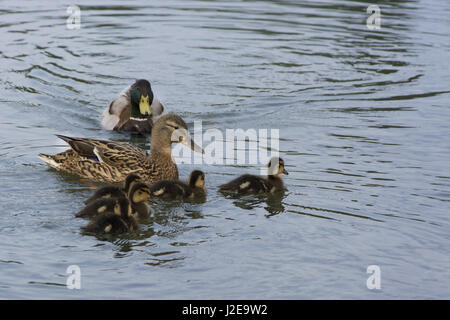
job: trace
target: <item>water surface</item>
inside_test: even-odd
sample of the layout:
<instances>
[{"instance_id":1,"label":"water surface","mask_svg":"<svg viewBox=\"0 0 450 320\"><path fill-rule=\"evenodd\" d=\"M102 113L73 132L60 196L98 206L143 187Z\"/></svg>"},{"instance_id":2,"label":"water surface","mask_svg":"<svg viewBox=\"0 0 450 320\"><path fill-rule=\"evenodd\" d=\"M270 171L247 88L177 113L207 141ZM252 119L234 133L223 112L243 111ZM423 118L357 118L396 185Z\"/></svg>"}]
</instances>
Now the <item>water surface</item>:
<instances>
[{"instance_id":1,"label":"water surface","mask_svg":"<svg viewBox=\"0 0 450 320\"><path fill-rule=\"evenodd\" d=\"M367 3L356 1L144 1L77 2L82 11L81 30L66 29L66 3L46 0L37 2L3 1L0 13L0 139L0 204L0 298L35 298L232 299L277 299L344 298L349 299L450 298L450 161L449 116L450 6L447 0L379 2L382 13L381 31L367 30ZM54 134L129 141L148 148L149 140L101 130L98 118L111 99L136 78L147 78L167 110L181 115L193 129L194 120L203 120L203 130L234 128L280 128L280 152L290 174L285 179L288 190L283 196L230 198L216 192L219 185L242 173L259 173L260 165L179 165L180 175L184 178L196 167L205 171L209 198L205 204L161 203L153 204L154 216L142 224L139 232L105 240L79 233L86 221L73 217L92 190L81 179L51 170L36 157L39 152L54 154L67 148ZM66 267L75 264L82 270L82 290L66 289ZM366 285L368 265L381 267L381 290L369 290Z\"/></svg>"}]
</instances>

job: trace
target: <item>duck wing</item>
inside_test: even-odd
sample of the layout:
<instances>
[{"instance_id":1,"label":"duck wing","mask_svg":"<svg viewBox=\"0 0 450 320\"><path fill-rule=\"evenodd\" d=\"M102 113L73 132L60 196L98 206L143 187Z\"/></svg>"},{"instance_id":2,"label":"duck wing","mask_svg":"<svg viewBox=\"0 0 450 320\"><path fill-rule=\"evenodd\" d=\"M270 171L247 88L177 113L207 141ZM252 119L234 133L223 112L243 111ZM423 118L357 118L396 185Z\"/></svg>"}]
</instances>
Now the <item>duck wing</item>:
<instances>
[{"instance_id":1,"label":"duck wing","mask_svg":"<svg viewBox=\"0 0 450 320\"><path fill-rule=\"evenodd\" d=\"M129 86L115 99L111 102L108 108L106 108L101 117L101 123L104 129L111 130L119 128L130 118L131 108L130 92L131 86Z\"/></svg>"},{"instance_id":2,"label":"duck wing","mask_svg":"<svg viewBox=\"0 0 450 320\"><path fill-rule=\"evenodd\" d=\"M149 187L152 197L171 198L175 198L188 196L190 191L190 187L186 184L180 181L174 180L163 180L150 185Z\"/></svg>"},{"instance_id":3,"label":"duck wing","mask_svg":"<svg viewBox=\"0 0 450 320\"><path fill-rule=\"evenodd\" d=\"M142 149L123 142L113 142L109 141L84 138L77 138L57 135L69 144L70 149L55 155L39 154L39 157L49 165L55 169L78 175L84 178L100 182L105 182L116 183L123 182L128 174L136 172L139 175L145 176L147 167L153 167L147 165L147 153Z\"/></svg>"},{"instance_id":4,"label":"duck wing","mask_svg":"<svg viewBox=\"0 0 450 320\"><path fill-rule=\"evenodd\" d=\"M108 233L115 234L127 232L129 228L123 219L117 215L112 213L105 213L94 217L91 221L86 227L82 228L83 232L92 233L99 233L103 234Z\"/></svg>"},{"instance_id":5,"label":"duck wing","mask_svg":"<svg viewBox=\"0 0 450 320\"><path fill-rule=\"evenodd\" d=\"M142 167L145 162L147 158L147 153L142 149L134 146L130 144L122 143L117 143L108 143L103 145L95 146L93 152L100 163L105 163L113 167L124 170L129 171L137 170Z\"/></svg>"},{"instance_id":6,"label":"duck wing","mask_svg":"<svg viewBox=\"0 0 450 320\"><path fill-rule=\"evenodd\" d=\"M120 187L114 186L107 186L99 189L95 191L95 193L85 201L85 205L88 205L94 202L99 199L125 197L126 195L125 194Z\"/></svg>"},{"instance_id":7,"label":"duck wing","mask_svg":"<svg viewBox=\"0 0 450 320\"><path fill-rule=\"evenodd\" d=\"M100 198L91 203L87 205L74 216L77 217L93 217L103 213L114 213L114 206L116 205L117 201L116 199L108 198L104 199Z\"/></svg>"},{"instance_id":8,"label":"duck wing","mask_svg":"<svg viewBox=\"0 0 450 320\"><path fill-rule=\"evenodd\" d=\"M121 166L125 162L134 160L137 161L141 161L145 160L147 156L146 152L142 149L133 145L123 142L115 142L111 141L86 138L80 138L57 135L60 138L68 143L72 150L76 152L79 157L89 159L100 162L104 162L112 166Z\"/></svg>"},{"instance_id":9,"label":"duck wing","mask_svg":"<svg viewBox=\"0 0 450 320\"><path fill-rule=\"evenodd\" d=\"M225 184L220 186L219 191L227 191L239 193L251 193L266 192L270 190L270 186L268 182L262 177L248 174L245 174Z\"/></svg>"}]
</instances>

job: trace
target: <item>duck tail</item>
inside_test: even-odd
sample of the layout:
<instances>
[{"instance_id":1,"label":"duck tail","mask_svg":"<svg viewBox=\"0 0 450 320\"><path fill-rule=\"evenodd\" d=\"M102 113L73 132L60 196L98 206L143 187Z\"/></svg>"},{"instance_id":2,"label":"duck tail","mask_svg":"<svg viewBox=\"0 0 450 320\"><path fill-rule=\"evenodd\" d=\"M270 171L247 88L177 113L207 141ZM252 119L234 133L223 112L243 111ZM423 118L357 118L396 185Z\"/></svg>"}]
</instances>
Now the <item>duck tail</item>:
<instances>
[{"instance_id":1,"label":"duck tail","mask_svg":"<svg viewBox=\"0 0 450 320\"><path fill-rule=\"evenodd\" d=\"M69 145L72 150L76 152L79 156L89 158L93 157L94 158L96 157L94 153L93 152L94 147L95 146L90 143L89 139L70 137L62 135L56 134L56 136L64 141Z\"/></svg>"},{"instance_id":2,"label":"duck tail","mask_svg":"<svg viewBox=\"0 0 450 320\"><path fill-rule=\"evenodd\" d=\"M56 136L69 144L70 144L70 141L71 143L74 139L70 137L58 134L55 134L55 136Z\"/></svg>"}]
</instances>

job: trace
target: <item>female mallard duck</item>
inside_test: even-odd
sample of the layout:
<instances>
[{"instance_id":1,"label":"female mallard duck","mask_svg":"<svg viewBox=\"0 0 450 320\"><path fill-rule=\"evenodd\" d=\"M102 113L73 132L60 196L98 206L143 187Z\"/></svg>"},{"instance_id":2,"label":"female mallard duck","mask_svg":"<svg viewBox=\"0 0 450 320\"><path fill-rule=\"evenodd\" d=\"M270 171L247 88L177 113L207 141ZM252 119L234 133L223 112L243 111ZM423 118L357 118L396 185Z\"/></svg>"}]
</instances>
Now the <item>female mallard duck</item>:
<instances>
[{"instance_id":1,"label":"female mallard duck","mask_svg":"<svg viewBox=\"0 0 450 320\"><path fill-rule=\"evenodd\" d=\"M171 149L172 143L182 143L195 151L203 153L202 149L191 139L187 130L187 126L183 119L177 115L168 114L160 117L152 129L152 141L149 155L142 149L127 143L83 138L74 138L58 135L62 139L68 143L71 149L52 156L40 153L39 157L53 168L96 181L116 183L124 180L128 174L133 173L139 176L141 180L149 184L164 180L178 180L178 169L172 158Z\"/></svg>"},{"instance_id":2,"label":"female mallard duck","mask_svg":"<svg viewBox=\"0 0 450 320\"><path fill-rule=\"evenodd\" d=\"M278 175L282 173L288 175L288 173L284 166L284 162L281 158L275 157L269 161L268 166L268 177L266 178L259 176L252 175L248 174L243 175L231 181L226 184L220 186L219 190L221 191L241 194L252 193L273 193L279 191L284 190L284 186L283 181Z\"/></svg>"},{"instance_id":3,"label":"female mallard duck","mask_svg":"<svg viewBox=\"0 0 450 320\"><path fill-rule=\"evenodd\" d=\"M85 202L86 205L88 205L99 199L114 198L127 197L128 194L131 188L135 183L140 182L140 177L134 174L129 174L126 179L124 183L124 187L122 188L118 186L107 186L100 188L89 198Z\"/></svg>"},{"instance_id":4,"label":"female mallard duck","mask_svg":"<svg viewBox=\"0 0 450 320\"><path fill-rule=\"evenodd\" d=\"M134 83L123 91L116 99L112 101L107 109L103 113L101 119L102 128L109 130L124 131L137 132L141 134L146 134L150 133L153 125L153 119L162 114L164 109L162 105L154 95L149 81L142 79Z\"/></svg>"},{"instance_id":5,"label":"female mallard duck","mask_svg":"<svg viewBox=\"0 0 450 320\"><path fill-rule=\"evenodd\" d=\"M198 170L194 170L189 176L187 184L181 181L177 180L166 180L160 181L150 186L151 197L159 197L165 199L184 199L203 198L206 196L205 181L205 176L203 172Z\"/></svg>"},{"instance_id":6,"label":"female mallard duck","mask_svg":"<svg viewBox=\"0 0 450 320\"><path fill-rule=\"evenodd\" d=\"M105 212L95 216L86 227L82 228L83 231L87 233L108 234L117 234L135 230L138 228L138 225L134 216L133 216L131 207L128 199L124 198L118 199L120 206L120 215L113 213L109 212Z\"/></svg>"},{"instance_id":7,"label":"female mallard duck","mask_svg":"<svg viewBox=\"0 0 450 320\"><path fill-rule=\"evenodd\" d=\"M129 193L128 196L133 211L133 215L137 216L139 218L147 218L150 213L150 208L147 202L150 198L150 191L148 186L144 183L139 182L134 184Z\"/></svg>"}]
</instances>

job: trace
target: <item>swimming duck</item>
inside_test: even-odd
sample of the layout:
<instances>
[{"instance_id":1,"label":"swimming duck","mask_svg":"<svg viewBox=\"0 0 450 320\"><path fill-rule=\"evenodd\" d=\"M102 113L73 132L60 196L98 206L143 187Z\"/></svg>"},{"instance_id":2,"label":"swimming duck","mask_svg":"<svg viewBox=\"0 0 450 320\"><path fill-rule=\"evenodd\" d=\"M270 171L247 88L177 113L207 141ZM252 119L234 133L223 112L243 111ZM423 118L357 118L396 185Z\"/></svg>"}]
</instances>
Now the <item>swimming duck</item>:
<instances>
[{"instance_id":1,"label":"swimming duck","mask_svg":"<svg viewBox=\"0 0 450 320\"><path fill-rule=\"evenodd\" d=\"M118 199L120 206L120 215L114 213L106 212L95 216L86 227L82 228L83 231L88 233L107 234L117 234L135 230L138 228L138 225L134 216L133 216L131 207L128 199L124 198Z\"/></svg>"},{"instance_id":2,"label":"swimming duck","mask_svg":"<svg viewBox=\"0 0 450 320\"><path fill-rule=\"evenodd\" d=\"M177 180L166 180L160 181L150 186L151 197L159 197L164 199L201 198L206 196L205 181L205 176L203 172L199 170L194 170L189 176L187 184L181 181Z\"/></svg>"},{"instance_id":3,"label":"swimming duck","mask_svg":"<svg viewBox=\"0 0 450 320\"><path fill-rule=\"evenodd\" d=\"M284 166L284 162L282 158L274 157L268 162L268 174L267 178L259 176L247 174L241 176L225 184L220 186L219 191L236 193L240 194L253 193L273 193L279 191L284 190L283 180L278 175L282 173L288 175L288 173Z\"/></svg>"},{"instance_id":4,"label":"swimming duck","mask_svg":"<svg viewBox=\"0 0 450 320\"><path fill-rule=\"evenodd\" d=\"M144 183L137 182L133 186L129 192L128 198L131 204L132 210L133 210L133 214L139 218L145 218L149 216L150 212L150 208L147 202L150 198L150 191L148 186Z\"/></svg>"},{"instance_id":5,"label":"swimming duck","mask_svg":"<svg viewBox=\"0 0 450 320\"><path fill-rule=\"evenodd\" d=\"M103 128L109 130L136 132L142 134L147 134L151 133L153 122L164 110L163 106L154 95L149 80L141 79L136 81L122 92L118 97L111 102L108 108L106 108L101 117L101 123Z\"/></svg>"},{"instance_id":6,"label":"swimming duck","mask_svg":"<svg viewBox=\"0 0 450 320\"><path fill-rule=\"evenodd\" d=\"M85 202L86 205L92 203L98 199L103 198L114 198L127 197L129 192L131 188L135 183L140 181L140 177L135 174L129 174L125 180L123 188L116 186L107 186L100 188L89 198Z\"/></svg>"},{"instance_id":7,"label":"swimming duck","mask_svg":"<svg viewBox=\"0 0 450 320\"><path fill-rule=\"evenodd\" d=\"M189 147L194 151L204 153L203 149L190 138L185 121L178 115L168 114L160 117L152 129L152 141L149 155L142 149L127 143L85 138L76 138L59 135L57 136L67 142L71 149L55 155L38 154L40 158L53 168L96 181L116 183L124 180L128 174L133 173L140 177L142 181L151 184L163 180L178 180L178 169L172 158L171 149L172 143L181 143Z\"/></svg>"}]
</instances>

